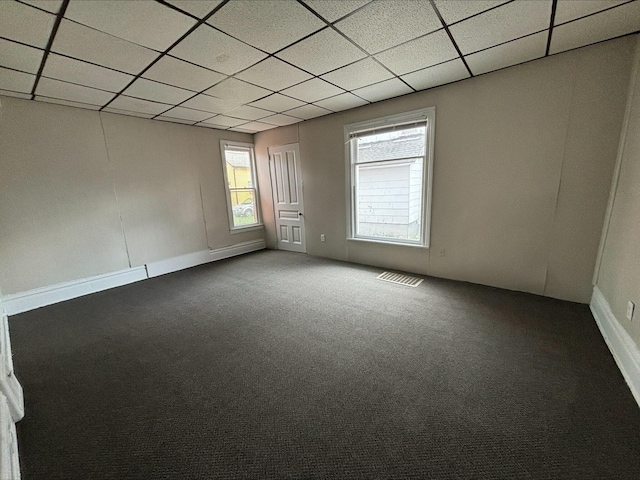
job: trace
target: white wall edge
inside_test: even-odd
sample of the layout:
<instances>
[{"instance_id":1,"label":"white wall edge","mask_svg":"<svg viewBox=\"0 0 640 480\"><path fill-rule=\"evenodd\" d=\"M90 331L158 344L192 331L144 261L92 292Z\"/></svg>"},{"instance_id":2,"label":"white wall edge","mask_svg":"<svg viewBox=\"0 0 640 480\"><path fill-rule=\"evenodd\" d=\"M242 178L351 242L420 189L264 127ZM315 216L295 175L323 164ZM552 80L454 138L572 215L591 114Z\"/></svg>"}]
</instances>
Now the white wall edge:
<instances>
[{"instance_id":1,"label":"white wall edge","mask_svg":"<svg viewBox=\"0 0 640 480\"><path fill-rule=\"evenodd\" d=\"M610 305L597 286L594 289L590 307L597 324L612 354L632 393L639 406L640 406L640 350L637 345L616 318L611 310Z\"/></svg>"},{"instance_id":2,"label":"white wall edge","mask_svg":"<svg viewBox=\"0 0 640 480\"><path fill-rule=\"evenodd\" d=\"M147 270L149 278L155 277L180 270L223 259L267 248L264 238L258 240L245 242L222 248L197 252L176 257L147 264Z\"/></svg>"},{"instance_id":3,"label":"white wall edge","mask_svg":"<svg viewBox=\"0 0 640 480\"><path fill-rule=\"evenodd\" d=\"M57 284L50 286L4 296L2 302L7 315L13 315L74 298L142 280L147 279L146 268L142 266L90 277L74 281Z\"/></svg>"}]
</instances>

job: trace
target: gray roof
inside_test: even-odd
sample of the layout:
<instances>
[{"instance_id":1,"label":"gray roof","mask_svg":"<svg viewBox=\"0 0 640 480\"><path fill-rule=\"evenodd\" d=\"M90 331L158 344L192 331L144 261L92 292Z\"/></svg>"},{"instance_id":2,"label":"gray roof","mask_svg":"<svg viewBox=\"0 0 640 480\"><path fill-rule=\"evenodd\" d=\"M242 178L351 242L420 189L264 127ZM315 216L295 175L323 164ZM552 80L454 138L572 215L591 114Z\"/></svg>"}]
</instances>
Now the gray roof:
<instances>
[{"instance_id":1,"label":"gray roof","mask_svg":"<svg viewBox=\"0 0 640 480\"><path fill-rule=\"evenodd\" d=\"M416 133L399 137L394 139L369 142L361 142L358 147L358 162L367 162L375 160L391 159L396 158L404 158L416 156L421 156L425 154L425 147L424 134L420 133Z\"/></svg>"}]
</instances>

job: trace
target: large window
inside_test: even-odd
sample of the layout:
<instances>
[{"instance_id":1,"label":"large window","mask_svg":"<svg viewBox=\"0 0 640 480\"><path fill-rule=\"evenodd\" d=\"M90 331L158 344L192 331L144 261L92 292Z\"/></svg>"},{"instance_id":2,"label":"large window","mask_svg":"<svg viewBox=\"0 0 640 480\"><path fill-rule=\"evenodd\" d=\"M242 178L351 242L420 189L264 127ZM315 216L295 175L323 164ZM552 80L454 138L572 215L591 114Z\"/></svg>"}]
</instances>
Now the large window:
<instances>
[{"instance_id":1,"label":"large window","mask_svg":"<svg viewBox=\"0 0 640 480\"><path fill-rule=\"evenodd\" d=\"M345 131L350 176L350 239L397 243L428 247L431 194L431 186L435 108L429 108L346 126Z\"/></svg>"},{"instance_id":2,"label":"large window","mask_svg":"<svg viewBox=\"0 0 640 480\"><path fill-rule=\"evenodd\" d=\"M253 144L228 141L222 140L221 148L226 189L230 226L232 230L244 229L260 225L261 221L258 202Z\"/></svg>"}]
</instances>

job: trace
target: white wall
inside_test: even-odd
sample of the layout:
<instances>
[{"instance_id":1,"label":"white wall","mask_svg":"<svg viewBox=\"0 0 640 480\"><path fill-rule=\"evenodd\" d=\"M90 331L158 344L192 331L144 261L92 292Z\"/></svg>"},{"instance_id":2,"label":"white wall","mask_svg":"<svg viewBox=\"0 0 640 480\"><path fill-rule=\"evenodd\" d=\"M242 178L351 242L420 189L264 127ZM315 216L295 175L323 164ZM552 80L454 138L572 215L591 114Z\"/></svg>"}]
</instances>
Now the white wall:
<instances>
[{"instance_id":1,"label":"white wall","mask_svg":"<svg viewBox=\"0 0 640 480\"><path fill-rule=\"evenodd\" d=\"M251 135L185 126L0 96L0 287L5 295L119 270L210 248L219 248L263 237L263 230L231 235L229 229L219 139L252 142Z\"/></svg>"},{"instance_id":2,"label":"white wall","mask_svg":"<svg viewBox=\"0 0 640 480\"><path fill-rule=\"evenodd\" d=\"M268 178L268 146L300 142L307 236L307 252L311 254L524 291L587 303L591 294L591 283L623 115L635 36L583 48L449 85L310 120L298 125L256 134L256 151L263 198L271 199L264 180ZM382 245L347 240L345 169L343 125L432 106L436 106L436 120L431 249ZM274 217L266 215L268 245L275 245ZM326 242L320 242L320 233L326 234Z\"/></svg>"},{"instance_id":3,"label":"white wall","mask_svg":"<svg viewBox=\"0 0 640 480\"><path fill-rule=\"evenodd\" d=\"M621 137L619 156L619 176L617 176L611 198L612 206L610 221L606 223L601 262L597 279L597 286L609 304L614 315L620 324L624 327L636 344L640 346L640 40L636 48L634 78L629 90L627 112L624 128ZM633 321L626 319L627 301L636 303L636 309Z\"/></svg>"}]
</instances>

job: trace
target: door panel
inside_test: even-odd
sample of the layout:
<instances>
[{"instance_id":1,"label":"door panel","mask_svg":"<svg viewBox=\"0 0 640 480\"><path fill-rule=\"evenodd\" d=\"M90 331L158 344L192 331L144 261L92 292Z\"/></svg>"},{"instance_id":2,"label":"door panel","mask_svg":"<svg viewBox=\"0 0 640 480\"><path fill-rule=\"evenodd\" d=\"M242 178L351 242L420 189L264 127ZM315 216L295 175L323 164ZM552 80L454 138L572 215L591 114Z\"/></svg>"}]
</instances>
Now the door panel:
<instances>
[{"instance_id":1,"label":"door panel","mask_svg":"<svg viewBox=\"0 0 640 480\"><path fill-rule=\"evenodd\" d=\"M302 180L300 172L299 155L299 144L293 144L269 148L270 168L276 227L279 249L300 252L306 252L303 204L302 185Z\"/></svg>"}]
</instances>

